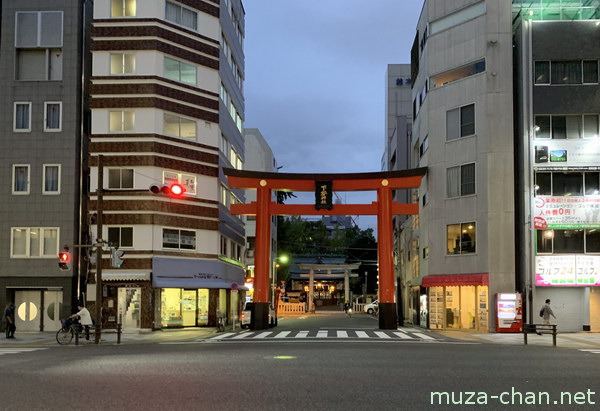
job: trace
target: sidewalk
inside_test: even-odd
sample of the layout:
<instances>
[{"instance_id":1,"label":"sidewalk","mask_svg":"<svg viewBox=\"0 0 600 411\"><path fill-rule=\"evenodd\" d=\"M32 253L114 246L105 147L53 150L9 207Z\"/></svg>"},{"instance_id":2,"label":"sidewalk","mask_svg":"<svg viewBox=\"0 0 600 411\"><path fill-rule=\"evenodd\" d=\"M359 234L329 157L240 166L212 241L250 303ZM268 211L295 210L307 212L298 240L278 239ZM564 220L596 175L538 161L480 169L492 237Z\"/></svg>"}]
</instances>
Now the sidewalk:
<instances>
[{"instance_id":1,"label":"sidewalk","mask_svg":"<svg viewBox=\"0 0 600 411\"><path fill-rule=\"evenodd\" d=\"M155 343L160 342L182 342L211 337L216 335L216 331L215 327L205 328L173 329L145 332L123 332L121 335L121 344ZM6 339L3 332L0 336L0 348L6 348L11 346L34 345L40 346L57 345L56 336L56 331L52 332L21 332L17 331L14 339ZM112 329L102 333L101 344L105 344L112 345L117 343L117 333ZM92 333L89 342L85 340L80 340L81 345L94 344L94 337ZM230 326L225 329L229 331L233 328ZM74 340L70 344L72 345L76 344Z\"/></svg>"},{"instance_id":2,"label":"sidewalk","mask_svg":"<svg viewBox=\"0 0 600 411\"><path fill-rule=\"evenodd\" d=\"M478 334L460 331L439 331L435 330L434 332L447 337L458 340L483 343L487 343L509 345L524 345L524 337L522 333L492 333ZM584 349L600 349L600 333L583 332L563 333L557 333L557 347ZM528 345L545 346L552 346L552 335L546 335L528 334Z\"/></svg>"}]
</instances>

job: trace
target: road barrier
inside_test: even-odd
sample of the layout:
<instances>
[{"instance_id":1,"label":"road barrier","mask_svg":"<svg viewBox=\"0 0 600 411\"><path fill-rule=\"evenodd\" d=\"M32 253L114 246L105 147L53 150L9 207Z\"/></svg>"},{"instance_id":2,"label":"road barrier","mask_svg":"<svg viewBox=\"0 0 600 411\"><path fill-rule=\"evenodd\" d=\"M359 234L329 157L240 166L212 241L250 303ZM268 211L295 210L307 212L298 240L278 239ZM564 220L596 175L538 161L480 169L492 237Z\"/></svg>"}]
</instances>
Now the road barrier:
<instances>
[{"instance_id":1,"label":"road barrier","mask_svg":"<svg viewBox=\"0 0 600 411\"><path fill-rule=\"evenodd\" d=\"M306 312L306 308L305 303L291 303L279 302L278 307L278 315L283 316L288 315L292 315L303 314Z\"/></svg>"},{"instance_id":2,"label":"road barrier","mask_svg":"<svg viewBox=\"0 0 600 411\"><path fill-rule=\"evenodd\" d=\"M539 335L548 334L552 335L553 342L553 346L556 346L557 330L557 326L553 324L523 324L524 345L528 345L528 336L527 338L528 333L535 333Z\"/></svg>"}]
</instances>

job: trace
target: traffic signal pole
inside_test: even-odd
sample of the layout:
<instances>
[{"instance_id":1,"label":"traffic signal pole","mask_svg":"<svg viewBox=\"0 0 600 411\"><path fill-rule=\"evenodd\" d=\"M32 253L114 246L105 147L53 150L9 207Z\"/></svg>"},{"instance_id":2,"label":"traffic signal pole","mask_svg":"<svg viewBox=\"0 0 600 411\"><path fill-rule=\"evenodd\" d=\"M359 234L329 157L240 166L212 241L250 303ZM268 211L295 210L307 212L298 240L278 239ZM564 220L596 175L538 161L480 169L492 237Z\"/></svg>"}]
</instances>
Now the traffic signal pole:
<instances>
[{"instance_id":1,"label":"traffic signal pole","mask_svg":"<svg viewBox=\"0 0 600 411\"><path fill-rule=\"evenodd\" d=\"M103 246L100 240L102 238L103 222L103 156L98 154L98 172L97 195L97 231L96 235L97 239L96 260L96 296L95 315L96 319L95 330L95 343L100 344L101 332L102 300L102 250Z\"/></svg>"}]
</instances>

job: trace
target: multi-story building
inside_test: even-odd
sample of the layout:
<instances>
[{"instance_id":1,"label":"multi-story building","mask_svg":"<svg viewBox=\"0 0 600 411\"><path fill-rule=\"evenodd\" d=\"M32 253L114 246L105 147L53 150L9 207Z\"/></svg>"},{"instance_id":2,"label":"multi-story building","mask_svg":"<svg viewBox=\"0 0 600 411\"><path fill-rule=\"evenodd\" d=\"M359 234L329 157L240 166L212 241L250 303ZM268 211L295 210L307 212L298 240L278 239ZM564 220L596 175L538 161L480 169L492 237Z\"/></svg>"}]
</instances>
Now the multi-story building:
<instances>
[{"instance_id":1,"label":"multi-story building","mask_svg":"<svg viewBox=\"0 0 600 411\"><path fill-rule=\"evenodd\" d=\"M600 16L600 1L518 1L478 0L450 2L427 0L423 7L412 52L414 132L412 140L412 167L428 166L428 176L418 192L421 216L404 222L401 243L417 240L409 255L419 257L414 263L406 252L401 256L403 280L421 295L426 288L428 296L410 300L413 316L423 327L493 330L496 324L495 294L520 292L523 298L522 316L526 322L540 322L538 312L545 300L551 298L560 331L600 330L600 275L600 227L598 194L600 190L597 147L600 124L598 20Z\"/></svg>"},{"instance_id":2,"label":"multi-story building","mask_svg":"<svg viewBox=\"0 0 600 411\"><path fill-rule=\"evenodd\" d=\"M271 148L259 129L253 128L246 128L244 131L246 161L244 163L244 170L270 172L277 172L277 163ZM247 294L248 300L253 298L254 261L256 230L256 216L245 216L245 223L246 245L245 255L246 273L246 286L249 290ZM270 259L271 263L270 276L272 289L275 289L277 280L276 276L277 270L277 216L272 216L270 233L271 235L271 242ZM250 203L256 200L256 190L245 190L246 203ZM277 193L271 193L275 198Z\"/></svg>"},{"instance_id":3,"label":"multi-story building","mask_svg":"<svg viewBox=\"0 0 600 411\"><path fill-rule=\"evenodd\" d=\"M386 97L385 110L386 114L385 123L384 153L382 157L382 171L404 170L410 168L412 121L411 68L410 64L388 64L386 72ZM395 275L398 279L397 296L398 319L404 319L403 313L411 310L408 301L411 297L410 289L403 280L402 270L406 270L409 265L400 263L399 255L410 247L410 241L403 243L404 238L400 235L402 225L407 218L404 214L393 217L394 231L394 263ZM394 200L404 204L410 202L410 193L406 190L395 190L394 195ZM407 229L404 234L412 233Z\"/></svg>"},{"instance_id":4,"label":"multi-story building","mask_svg":"<svg viewBox=\"0 0 600 411\"><path fill-rule=\"evenodd\" d=\"M599 71L600 47L600 1L515 1L513 5L514 37L516 138L517 212L518 285L527 297L528 317L534 322L540 322L538 311L546 299L551 299L559 330L571 331L600 330L600 177L599 124L600 102Z\"/></svg>"},{"instance_id":5,"label":"multi-story building","mask_svg":"<svg viewBox=\"0 0 600 411\"><path fill-rule=\"evenodd\" d=\"M244 10L240 0L95 0L91 35L92 69L90 97L91 121L90 148L90 211L93 240L100 238L126 252L121 268L111 267L108 251L103 259L103 310L108 323L120 322L129 329L214 325L219 311L231 319L237 315L244 280L243 253L245 243L243 220L228 213L229 204L244 200L242 191L228 189L221 167L241 168L244 157L243 121L244 35ZM103 166L103 232L95 233L94 221L97 208L98 164L101 155ZM149 191L150 186L167 186L180 183L186 190L179 198ZM88 291L88 302L96 295L92 287ZM92 266L90 278L92 283L95 270Z\"/></svg>"},{"instance_id":6,"label":"multi-story building","mask_svg":"<svg viewBox=\"0 0 600 411\"><path fill-rule=\"evenodd\" d=\"M419 19L411 56L413 115L413 132L411 142L411 168L428 167L428 174L414 198L420 203L419 217L407 219L402 228L413 232L402 239L407 244L401 255L402 264L411 264L413 269L404 270L402 281L414 292L404 317L435 329L460 329L486 331L493 328L495 314L491 301L496 293L515 291L514 157L511 4L504 0L462 0L458 1L426 0ZM421 298L421 288L426 288L428 298Z\"/></svg>"},{"instance_id":7,"label":"multi-story building","mask_svg":"<svg viewBox=\"0 0 600 411\"><path fill-rule=\"evenodd\" d=\"M79 290L85 290L85 279L78 277L79 249L72 246L80 244L81 194L85 183L81 169L82 152L86 145L83 139L82 121L85 87L83 80L87 63L85 45L91 12L90 1L52 0L40 1L6 0L0 3L1 29L0 44L0 82L2 109L0 113L0 155L3 165L0 169L3 181L0 199L0 240L0 306L4 307L7 300L16 303L16 329L28 331L53 330L60 328L60 317L70 313ZM65 244L73 256L71 269L59 270L57 255Z\"/></svg>"}]
</instances>

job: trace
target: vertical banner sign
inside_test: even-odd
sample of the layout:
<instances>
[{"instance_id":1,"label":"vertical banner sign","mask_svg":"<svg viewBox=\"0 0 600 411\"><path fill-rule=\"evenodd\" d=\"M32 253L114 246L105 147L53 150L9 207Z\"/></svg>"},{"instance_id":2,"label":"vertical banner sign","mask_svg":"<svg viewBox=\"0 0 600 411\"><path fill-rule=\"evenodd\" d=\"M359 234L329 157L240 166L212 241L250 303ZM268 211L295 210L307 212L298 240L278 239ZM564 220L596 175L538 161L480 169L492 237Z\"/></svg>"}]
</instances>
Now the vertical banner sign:
<instances>
[{"instance_id":1,"label":"vertical banner sign","mask_svg":"<svg viewBox=\"0 0 600 411\"><path fill-rule=\"evenodd\" d=\"M319 210L324 209L331 210L333 207L332 202L333 194L332 185L332 181L315 181L315 209Z\"/></svg>"}]
</instances>

